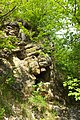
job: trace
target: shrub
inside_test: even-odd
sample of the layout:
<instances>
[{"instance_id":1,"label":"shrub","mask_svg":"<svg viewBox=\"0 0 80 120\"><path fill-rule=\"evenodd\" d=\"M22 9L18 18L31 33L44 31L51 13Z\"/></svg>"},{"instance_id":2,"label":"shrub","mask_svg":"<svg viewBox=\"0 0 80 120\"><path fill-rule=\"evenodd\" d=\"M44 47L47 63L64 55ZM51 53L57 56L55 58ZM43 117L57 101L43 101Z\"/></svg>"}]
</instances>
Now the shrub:
<instances>
[{"instance_id":1,"label":"shrub","mask_svg":"<svg viewBox=\"0 0 80 120\"><path fill-rule=\"evenodd\" d=\"M69 91L68 96L74 96L76 101L80 100L80 80L79 80L76 78L74 78L68 77L68 81L65 81L63 84L65 88L67 86Z\"/></svg>"}]
</instances>

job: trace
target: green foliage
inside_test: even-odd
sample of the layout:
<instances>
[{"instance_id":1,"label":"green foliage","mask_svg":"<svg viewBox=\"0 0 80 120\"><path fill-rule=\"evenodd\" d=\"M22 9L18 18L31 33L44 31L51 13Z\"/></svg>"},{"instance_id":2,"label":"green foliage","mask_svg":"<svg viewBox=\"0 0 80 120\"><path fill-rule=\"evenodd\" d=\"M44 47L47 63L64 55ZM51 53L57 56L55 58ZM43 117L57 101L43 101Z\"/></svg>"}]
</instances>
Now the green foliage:
<instances>
[{"instance_id":1,"label":"green foliage","mask_svg":"<svg viewBox=\"0 0 80 120\"><path fill-rule=\"evenodd\" d=\"M3 34L1 30L0 32L1 33L0 44L0 49L6 48L10 49L14 49L16 46L17 41L18 42L17 38L12 36L4 37L4 32Z\"/></svg>"},{"instance_id":2,"label":"green foliage","mask_svg":"<svg viewBox=\"0 0 80 120\"><path fill-rule=\"evenodd\" d=\"M3 116L6 112L7 115L11 115L12 113L11 104L9 100L10 98L8 97L11 97L10 93L11 95L10 91L11 93L10 86L13 85L11 84L15 82L15 80L11 71L6 71L6 73L1 76L0 77L0 119L2 117L3 119Z\"/></svg>"},{"instance_id":3,"label":"green foliage","mask_svg":"<svg viewBox=\"0 0 80 120\"><path fill-rule=\"evenodd\" d=\"M69 94L67 95L75 97L76 100L80 100L79 96L80 97L79 89L80 91L79 83L80 85L80 44L79 37L79 33L77 33L79 31L76 31L76 33L70 31L68 31L65 35L65 36L60 39L58 37L57 41L59 41L55 43L57 43L56 46L55 54L57 61L56 66L57 64L57 68L59 71L60 73L62 70L63 74L65 71L65 77L64 82L65 80L64 84L65 83L69 91ZM71 79L67 80L66 78L68 78L68 76L71 76ZM75 80L74 78L78 79L77 80L77 81L76 80L74 84L74 80ZM79 84L76 87L77 82Z\"/></svg>"},{"instance_id":4,"label":"green foliage","mask_svg":"<svg viewBox=\"0 0 80 120\"><path fill-rule=\"evenodd\" d=\"M55 63L56 67L53 69L57 69L54 71L65 73L65 78L68 78L68 76L71 76L71 78L67 80L67 79L64 79L64 86L67 86L69 91L69 96L74 96L76 100L80 100L80 86L79 88L80 82L80 37L79 39L80 33L80 8L80 4L79 0L77 0L75 4L75 1L71 0L63 1L65 0L28 0L28 2L25 1L27 0L2 0L0 3L0 26L4 25L4 23L8 23L7 22L16 20L21 19L27 22L29 22L33 30L35 30L32 32L31 32L26 29L19 23L19 25L22 31L23 32L30 37L30 39L41 44L43 49L45 53L48 53L51 57L55 59ZM18 40L14 37L10 36L6 38L3 31L1 29L0 31L0 49L6 48L11 49L15 48L16 46L16 42L18 42ZM41 108L46 106L46 103L45 98L40 95L39 94L37 91L34 91L30 99L29 100L34 106L38 107L39 106ZM10 85L14 82L12 74L9 77L7 73L7 77L5 77L6 80L5 83L0 85L0 89L3 94L1 95L7 94L9 85ZM0 116L4 116L3 115L7 107L4 106L7 106L1 103L2 105L0 112ZM39 31L38 32L38 35L35 37L31 37L36 33L34 31ZM14 97L16 94L16 99L18 95L18 94L14 92ZM58 38L57 32L60 32L59 34L60 34ZM74 27L76 30L76 32L74 34ZM3 77L5 76L1 76L0 79L5 78ZM72 28L73 29L71 32L70 28ZM61 80L62 79L58 77L58 79L60 79ZM62 30L61 33L60 30L61 30ZM2 109L2 113L1 111Z\"/></svg>"},{"instance_id":5,"label":"green foliage","mask_svg":"<svg viewBox=\"0 0 80 120\"><path fill-rule=\"evenodd\" d=\"M23 34L28 35L26 36L30 38L30 40L33 40L32 37L35 33L36 32L32 31L34 32L30 31L23 26L21 22L18 22L20 28L20 32L25 33Z\"/></svg>"},{"instance_id":6,"label":"green foliage","mask_svg":"<svg viewBox=\"0 0 80 120\"><path fill-rule=\"evenodd\" d=\"M64 85L65 88L67 86L69 91L68 96L74 96L77 102L77 100L80 100L80 80L79 80L76 78L72 79L74 78L68 77L68 81L65 81L63 85Z\"/></svg>"},{"instance_id":7,"label":"green foliage","mask_svg":"<svg viewBox=\"0 0 80 120\"><path fill-rule=\"evenodd\" d=\"M0 108L0 119L3 119L4 114L5 110L4 108Z\"/></svg>"},{"instance_id":8,"label":"green foliage","mask_svg":"<svg viewBox=\"0 0 80 120\"><path fill-rule=\"evenodd\" d=\"M41 95L40 95L39 91L35 90L36 91L33 91L32 95L29 99L29 102L33 104L35 106L40 108L45 107L46 107L47 104L45 98ZM35 89L43 84L42 82L37 85L32 86L35 88Z\"/></svg>"},{"instance_id":9,"label":"green foliage","mask_svg":"<svg viewBox=\"0 0 80 120\"><path fill-rule=\"evenodd\" d=\"M33 94L34 95L30 98L29 99L29 100L34 106L39 107L46 107L46 102L44 98L35 91Z\"/></svg>"}]
</instances>

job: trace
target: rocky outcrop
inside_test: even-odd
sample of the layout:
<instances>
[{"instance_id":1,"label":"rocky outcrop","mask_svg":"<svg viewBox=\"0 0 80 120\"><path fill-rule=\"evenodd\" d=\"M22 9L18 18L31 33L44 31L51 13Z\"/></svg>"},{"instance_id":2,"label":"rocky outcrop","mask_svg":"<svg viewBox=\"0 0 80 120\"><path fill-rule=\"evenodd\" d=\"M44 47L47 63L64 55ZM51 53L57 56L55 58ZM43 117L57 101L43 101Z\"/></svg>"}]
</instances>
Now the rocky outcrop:
<instances>
[{"instance_id":1,"label":"rocky outcrop","mask_svg":"<svg viewBox=\"0 0 80 120\"><path fill-rule=\"evenodd\" d=\"M13 37L12 40L15 37L19 40L16 42L15 43L17 47L14 49L10 50L6 48L0 50L0 64L1 64L0 68L0 72L1 78L5 79L1 81L0 82L2 83L7 81L7 83L10 87L10 89L17 90L15 91L20 92L20 94L23 94L23 98L27 98L27 95L28 97L33 90L34 92L33 85L36 85L42 81L43 82L50 82L51 78L50 74L51 72L50 68L52 63L51 59L48 54L45 54L42 49L40 45L39 44L35 44L31 42L30 37L30 36L24 34L19 25L18 22L12 22L10 23L5 23L3 31L5 32L4 37L7 38L12 36ZM18 21L21 22L23 27L26 28L30 33L31 31L35 33L33 36L37 35L38 31L33 28L29 26L23 21ZM48 91L47 91L46 90L44 94L46 95L46 92L48 95ZM5 77L2 77L3 76Z\"/></svg>"},{"instance_id":2,"label":"rocky outcrop","mask_svg":"<svg viewBox=\"0 0 80 120\"><path fill-rule=\"evenodd\" d=\"M3 74L4 76L4 72L6 74L10 74L10 72L12 72L11 75L12 74L15 80L15 84L12 85L12 88L18 90L22 90L22 88L24 89L28 88L27 89L34 84L41 82L39 81L43 81L45 82L50 81L50 73L51 59L48 55L48 54L43 53L40 46L32 43L27 44L23 42L19 43L18 42L18 46L17 48L12 50L12 51L7 50L9 49L3 49L0 53L1 58L0 59L0 74ZM28 91L23 92L25 93ZM23 87L24 85L25 87L25 88Z\"/></svg>"},{"instance_id":3,"label":"rocky outcrop","mask_svg":"<svg viewBox=\"0 0 80 120\"><path fill-rule=\"evenodd\" d=\"M6 48L0 50L0 84L7 84L10 89L8 90L14 90L10 93L12 94L13 91L15 91L14 94L19 93L20 93L21 97L22 100L25 101L31 96L32 98L33 96L31 93L36 89L37 93L43 97L47 101L47 105L45 106L46 110L46 112L44 113L37 108L36 110L32 109L35 107L34 104L30 104L28 111L26 106L26 108L25 108L30 115L31 115L30 120L40 120L41 117L45 118L45 120L50 120L45 116L48 116L48 118L52 119L59 120L79 120L80 118L80 110L77 108L73 107L69 108L70 107L64 107L63 103L64 104L65 103L63 95L65 94L64 88L62 92L62 87L59 80L54 81L50 81L53 79L53 74L51 80L51 69L52 63L51 59L48 54L45 54L42 50L41 46L39 44L35 44L31 42L29 36L27 36L23 33L20 33L20 29L18 25L18 23L14 22L15 23L10 23L5 26L4 32L6 32L5 37L8 37L9 35L17 37L19 40L20 41L15 44L18 46L14 49L10 50ZM20 104L20 106L18 106L11 98L11 102L10 104L12 108L12 109L15 114L11 116L8 119L5 115L3 119L14 120L12 119L17 120L15 119L22 120L26 120L26 116L24 119L23 111ZM50 117L50 112L54 113L58 113L57 114L55 118L52 118L53 116L53 114L52 114L51 118ZM3 94L4 89L2 89L3 91L0 90L0 95L2 96ZM34 89L33 85L37 85L37 87L35 88ZM28 27L22 22L23 23L25 28ZM28 26L29 27L28 30L31 30L32 28ZM5 100L3 101L3 98L2 99L2 101L5 103L6 100ZM54 104L54 102L57 102L57 105ZM39 34L38 33L38 30L37 32L35 35ZM58 102L62 104L60 104L58 106ZM10 97L12 97L11 94ZM27 120L29 120L28 117ZM59 94L62 93L61 95Z\"/></svg>"}]
</instances>

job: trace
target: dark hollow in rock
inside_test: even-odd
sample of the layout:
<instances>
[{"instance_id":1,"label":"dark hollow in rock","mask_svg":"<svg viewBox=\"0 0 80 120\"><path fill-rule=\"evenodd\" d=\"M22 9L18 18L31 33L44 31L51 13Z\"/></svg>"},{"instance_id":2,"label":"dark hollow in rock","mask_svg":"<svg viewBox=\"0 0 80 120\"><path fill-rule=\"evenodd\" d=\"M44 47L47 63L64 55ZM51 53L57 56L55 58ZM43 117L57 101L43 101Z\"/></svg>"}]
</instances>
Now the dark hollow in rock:
<instances>
[{"instance_id":1,"label":"dark hollow in rock","mask_svg":"<svg viewBox=\"0 0 80 120\"><path fill-rule=\"evenodd\" d=\"M41 72L41 73L36 75L35 85L36 85L42 81L43 82L49 82L50 80L50 68L48 67L47 66L46 71Z\"/></svg>"},{"instance_id":2,"label":"dark hollow in rock","mask_svg":"<svg viewBox=\"0 0 80 120\"><path fill-rule=\"evenodd\" d=\"M25 55L24 51L17 51L16 54L17 57L21 60L25 59Z\"/></svg>"}]
</instances>

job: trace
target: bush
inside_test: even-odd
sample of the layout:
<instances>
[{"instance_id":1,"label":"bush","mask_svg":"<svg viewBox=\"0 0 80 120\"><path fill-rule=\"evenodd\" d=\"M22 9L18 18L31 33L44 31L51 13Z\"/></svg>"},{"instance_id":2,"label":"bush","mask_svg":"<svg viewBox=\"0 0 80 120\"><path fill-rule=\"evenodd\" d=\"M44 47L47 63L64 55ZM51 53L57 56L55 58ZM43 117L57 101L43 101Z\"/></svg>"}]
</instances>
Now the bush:
<instances>
[{"instance_id":1,"label":"bush","mask_svg":"<svg viewBox=\"0 0 80 120\"><path fill-rule=\"evenodd\" d=\"M76 78L74 78L68 77L68 81L65 81L63 84L65 88L67 86L69 91L68 96L74 96L76 101L80 100L80 80L79 80Z\"/></svg>"}]
</instances>

